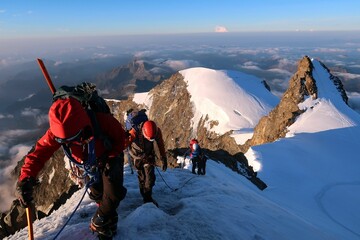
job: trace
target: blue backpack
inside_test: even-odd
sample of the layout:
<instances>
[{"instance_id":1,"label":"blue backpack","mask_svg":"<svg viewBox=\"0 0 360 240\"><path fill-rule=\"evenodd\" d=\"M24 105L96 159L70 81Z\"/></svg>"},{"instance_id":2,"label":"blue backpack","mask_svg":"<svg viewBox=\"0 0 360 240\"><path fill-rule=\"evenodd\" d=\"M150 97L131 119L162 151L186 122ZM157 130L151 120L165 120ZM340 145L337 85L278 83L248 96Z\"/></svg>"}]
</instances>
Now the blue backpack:
<instances>
[{"instance_id":1,"label":"blue backpack","mask_svg":"<svg viewBox=\"0 0 360 240\"><path fill-rule=\"evenodd\" d=\"M125 122L125 130L129 131L132 127L133 128L137 131L139 130L139 126L144 122L148 120L148 118L146 114L146 109L142 109L138 111L131 109L127 112L127 118Z\"/></svg>"}]
</instances>

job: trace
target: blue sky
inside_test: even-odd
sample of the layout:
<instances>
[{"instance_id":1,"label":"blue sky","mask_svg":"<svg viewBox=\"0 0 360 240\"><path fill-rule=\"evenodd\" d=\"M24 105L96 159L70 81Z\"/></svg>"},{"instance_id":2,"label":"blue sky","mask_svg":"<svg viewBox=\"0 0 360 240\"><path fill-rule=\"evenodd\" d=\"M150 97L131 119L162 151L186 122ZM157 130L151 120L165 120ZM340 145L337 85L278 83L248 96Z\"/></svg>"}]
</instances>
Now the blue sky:
<instances>
[{"instance_id":1,"label":"blue sky","mask_svg":"<svg viewBox=\"0 0 360 240\"><path fill-rule=\"evenodd\" d=\"M101 1L89 0L85 1L75 0L49 1L41 0L0 0L0 39L9 38L44 37L71 36L87 36L145 34L159 34L213 32L217 29L230 32L253 31L291 31L360 30L360 0L304 0L300 1L278 0L184 0L143 0L131 1L109 0Z\"/></svg>"}]
</instances>

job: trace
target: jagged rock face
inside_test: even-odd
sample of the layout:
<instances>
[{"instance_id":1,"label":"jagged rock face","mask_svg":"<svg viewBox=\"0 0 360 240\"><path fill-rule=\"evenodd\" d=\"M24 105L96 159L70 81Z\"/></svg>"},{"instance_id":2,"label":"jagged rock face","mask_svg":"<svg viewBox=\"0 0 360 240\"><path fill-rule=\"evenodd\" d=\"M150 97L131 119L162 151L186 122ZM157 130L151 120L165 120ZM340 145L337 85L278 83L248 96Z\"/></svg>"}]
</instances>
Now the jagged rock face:
<instances>
[{"instance_id":1,"label":"jagged rock face","mask_svg":"<svg viewBox=\"0 0 360 240\"><path fill-rule=\"evenodd\" d=\"M312 71L313 67L310 59L306 55L299 63L297 72L294 75L290 80L288 89L284 94L279 104L270 112L268 116L263 117L255 128L253 137L249 140L241 147L244 152L246 152L248 148L252 146L275 141L276 140L285 136L287 132L287 127L294 123L296 119L302 112L297 105L304 100L305 96L312 96L315 100L317 97L317 88L315 80L312 76Z\"/></svg>"},{"instance_id":2,"label":"jagged rock face","mask_svg":"<svg viewBox=\"0 0 360 240\"><path fill-rule=\"evenodd\" d=\"M191 119L193 118L192 105L190 101L190 96L186 88L186 84L181 74L177 73L172 76L150 92L152 95L152 105L149 114L149 118L154 120L162 130L164 140L167 149L172 149L180 147L185 147L190 139L192 131L190 123Z\"/></svg>"},{"instance_id":3,"label":"jagged rock face","mask_svg":"<svg viewBox=\"0 0 360 240\"><path fill-rule=\"evenodd\" d=\"M33 195L35 207L35 216L40 219L41 218L49 215L53 211L59 208L78 188L68 176L69 172L65 167L64 156L62 150L58 150L46 164L43 169L39 174L38 179L40 180L40 184L35 187ZM0 237L4 237L14 233L20 229L27 226L26 218L26 214L23 208L18 205L17 201L14 201L9 212L3 213L0 219ZM12 173L16 180L19 175L21 166L23 165L24 159L22 159Z\"/></svg>"},{"instance_id":4,"label":"jagged rock face","mask_svg":"<svg viewBox=\"0 0 360 240\"><path fill-rule=\"evenodd\" d=\"M158 126L161 129L166 149L173 149L187 146L191 134L190 125L190 121L193 116L189 93L186 91L186 84L183 79L182 75L177 73L173 75L168 79L153 89L148 93L152 95L152 105L147 113L150 119L155 121ZM136 109L147 108L143 105L139 105L132 101L132 96L128 100L112 101L107 101L114 116L124 125L126 111L131 108ZM169 166L176 166L176 159L169 156Z\"/></svg>"},{"instance_id":5,"label":"jagged rock face","mask_svg":"<svg viewBox=\"0 0 360 240\"><path fill-rule=\"evenodd\" d=\"M304 101L306 96L310 96L314 99L317 99L318 91L316 82L312 75L313 66L310 58L306 56L298 63L298 70L290 80L289 87L283 96L279 104L266 116L261 119L255 128L253 137L244 144L241 148L243 152L247 151L249 147L266 143L272 142L285 136L287 132L287 128L294 123L296 119L303 111L299 109L298 104ZM327 67L322 62L321 65L330 73L330 79L334 84L347 105L348 99L340 79L332 75Z\"/></svg>"}]
</instances>

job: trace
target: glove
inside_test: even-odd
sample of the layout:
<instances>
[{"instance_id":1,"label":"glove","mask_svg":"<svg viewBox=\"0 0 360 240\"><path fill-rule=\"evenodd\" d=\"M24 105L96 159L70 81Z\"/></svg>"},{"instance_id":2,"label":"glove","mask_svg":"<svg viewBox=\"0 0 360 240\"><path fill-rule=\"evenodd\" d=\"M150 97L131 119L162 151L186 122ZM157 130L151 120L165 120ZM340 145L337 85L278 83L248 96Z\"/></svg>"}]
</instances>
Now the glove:
<instances>
[{"instance_id":1,"label":"glove","mask_svg":"<svg viewBox=\"0 0 360 240\"><path fill-rule=\"evenodd\" d=\"M164 173L167 169L167 159L168 158L164 157L162 159L162 170Z\"/></svg>"},{"instance_id":2,"label":"glove","mask_svg":"<svg viewBox=\"0 0 360 240\"><path fill-rule=\"evenodd\" d=\"M29 207L30 202L33 200L32 194L33 192L33 188L36 184L36 182L35 178L31 177L28 177L19 182L17 182L16 189L16 196L19 200L21 207L25 208Z\"/></svg>"}]
</instances>

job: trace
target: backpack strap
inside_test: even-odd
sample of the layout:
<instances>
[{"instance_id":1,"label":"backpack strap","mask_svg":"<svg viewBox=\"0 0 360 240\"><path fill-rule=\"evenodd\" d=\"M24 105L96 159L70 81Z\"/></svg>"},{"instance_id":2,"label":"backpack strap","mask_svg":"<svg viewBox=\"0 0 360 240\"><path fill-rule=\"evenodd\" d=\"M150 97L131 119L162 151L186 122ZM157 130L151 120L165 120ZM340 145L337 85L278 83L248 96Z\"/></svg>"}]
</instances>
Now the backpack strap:
<instances>
[{"instance_id":1,"label":"backpack strap","mask_svg":"<svg viewBox=\"0 0 360 240\"><path fill-rule=\"evenodd\" d=\"M87 113L91 121L93 127L95 140L96 139L98 139L103 142L103 144L106 150L109 151L112 149L112 145L111 141L107 135L103 133L101 129L97 120L95 112L89 109L86 109Z\"/></svg>"}]
</instances>

